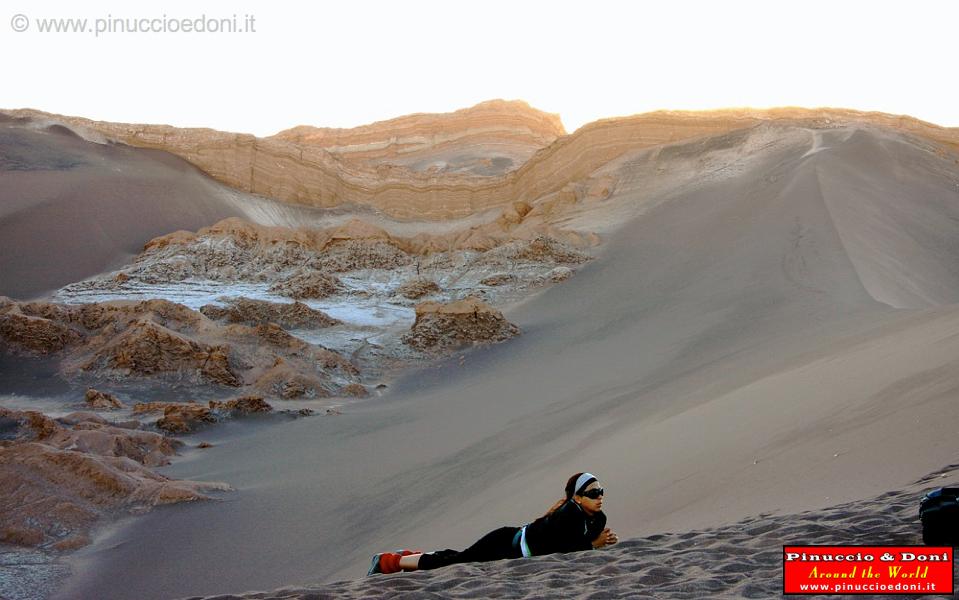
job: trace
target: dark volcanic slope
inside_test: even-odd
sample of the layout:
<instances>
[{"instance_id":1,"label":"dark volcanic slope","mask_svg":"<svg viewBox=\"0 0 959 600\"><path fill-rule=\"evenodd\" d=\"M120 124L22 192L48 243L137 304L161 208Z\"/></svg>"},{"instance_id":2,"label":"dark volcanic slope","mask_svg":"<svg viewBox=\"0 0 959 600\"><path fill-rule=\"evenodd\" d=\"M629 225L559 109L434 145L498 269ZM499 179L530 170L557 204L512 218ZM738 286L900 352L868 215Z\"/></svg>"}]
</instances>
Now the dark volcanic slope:
<instances>
[{"instance_id":1,"label":"dark volcanic slope","mask_svg":"<svg viewBox=\"0 0 959 600\"><path fill-rule=\"evenodd\" d=\"M705 140L636 152L616 163L624 181L604 206L620 206L623 226L607 243L603 255L568 281L507 313L526 333L513 341L408 377L392 395L359 405L336 419L294 422L232 440L170 470L175 476L228 481L240 490L229 502L160 511L104 538L77 557L78 574L60 597L158 598L259 589L363 575L370 553L390 548L464 547L490 528L533 520L553 502L569 474L585 469L598 473L607 489L606 512L621 538L723 524L766 511L784 513L820 508L902 487L954 458L959 406L959 285L955 265L959 264L959 193L955 154L899 134L858 126L816 131L776 124Z\"/></svg>"},{"instance_id":2,"label":"dark volcanic slope","mask_svg":"<svg viewBox=\"0 0 959 600\"><path fill-rule=\"evenodd\" d=\"M75 281L118 267L142 250L143 244L152 238L179 229L194 230L230 216L250 217L249 210L256 208L278 216L302 211L236 192L217 183L185 161L166 152L87 141L61 125L46 125L0 116L0 294L26 300Z\"/></svg>"}]
</instances>

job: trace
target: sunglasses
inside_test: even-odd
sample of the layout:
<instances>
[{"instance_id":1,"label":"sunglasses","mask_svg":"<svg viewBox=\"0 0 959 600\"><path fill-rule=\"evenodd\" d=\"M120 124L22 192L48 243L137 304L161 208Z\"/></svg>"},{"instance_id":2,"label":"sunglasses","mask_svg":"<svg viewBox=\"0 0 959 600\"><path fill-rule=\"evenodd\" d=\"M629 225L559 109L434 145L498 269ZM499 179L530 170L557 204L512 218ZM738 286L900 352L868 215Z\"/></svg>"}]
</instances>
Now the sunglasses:
<instances>
[{"instance_id":1,"label":"sunglasses","mask_svg":"<svg viewBox=\"0 0 959 600\"><path fill-rule=\"evenodd\" d=\"M587 498L595 500L603 496L604 494L604 488L593 488L595 489L588 490L581 493L580 495Z\"/></svg>"}]
</instances>

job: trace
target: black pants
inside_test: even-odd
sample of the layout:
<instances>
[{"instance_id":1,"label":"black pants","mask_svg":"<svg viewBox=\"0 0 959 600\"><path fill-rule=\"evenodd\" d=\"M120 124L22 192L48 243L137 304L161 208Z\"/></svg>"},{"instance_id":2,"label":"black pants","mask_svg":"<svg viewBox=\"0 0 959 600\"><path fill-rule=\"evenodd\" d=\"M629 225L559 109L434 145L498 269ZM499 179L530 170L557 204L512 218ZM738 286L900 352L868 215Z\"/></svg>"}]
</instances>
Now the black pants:
<instances>
[{"instance_id":1,"label":"black pants","mask_svg":"<svg viewBox=\"0 0 959 600\"><path fill-rule=\"evenodd\" d=\"M424 554L420 558L417 569L434 569L454 564L470 562L481 562L521 557L520 549L514 549L512 543L514 537L519 528L515 527L502 527L489 533L465 550L459 551L449 549L436 551Z\"/></svg>"}]
</instances>

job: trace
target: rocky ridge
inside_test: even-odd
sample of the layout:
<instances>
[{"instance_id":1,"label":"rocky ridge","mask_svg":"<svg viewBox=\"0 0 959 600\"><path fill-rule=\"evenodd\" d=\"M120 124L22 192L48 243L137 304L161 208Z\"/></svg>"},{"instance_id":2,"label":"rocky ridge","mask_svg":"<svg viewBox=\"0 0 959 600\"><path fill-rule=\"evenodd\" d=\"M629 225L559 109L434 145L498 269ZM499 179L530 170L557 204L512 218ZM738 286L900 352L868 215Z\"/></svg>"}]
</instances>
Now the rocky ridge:
<instances>
[{"instance_id":1,"label":"rocky ridge","mask_svg":"<svg viewBox=\"0 0 959 600\"><path fill-rule=\"evenodd\" d=\"M323 148L341 160L382 173L395 169L406 169L435 175L457 173L485 176L497 176L517 168L538 150L566 133L558 116L535 110L522 101L493 100L450 113L409 115L348 129L340 129L299 126L281 132L269 138Z\"/></svg>"},{"instance_id":2,"label":"rocky ridge","mask_svg":"<svg viewBox=\"0 0 959 600\"><path fill-rule=\"evenodd\" d=\"M137 301L122 300L76 305L41 302L19 303L0 297L0 336L7 352L32 356L49 357L58 362L61 374L70 380L109 381L116 387L139 381L151 381L169 388L185 387L214 389L235 388L252 388L274 396L276 385L286 383L275 369L280 363L286 366L285 376L297 375L302 395L309 397L330 396L350 384L358 383L358 372L351 362L333 351L292 336L273 322L261 322L253 326L235 323L222 325L183 305L160 299ZM322 316L324 326L329 317Z\"/></svg>"},{"instance_id":3,"label":"rocky ridge","mask_svg":"<svg viewBox=\"0 0 959 600\"><path fill-rule=\"evenodd\" d=\"M852 123L866 123L920 136L954 149L959 147L959 131L903 116L838 109L777 108L768 110L734 109L711 111L662 111L593 122L542 147L519 168L497 177L415 171L409 168L391 167L373 169L343 159L310 139L307 131L295 130L267 138L202 129L184 129L161 125L110 123L27 110L5 111L8 116L60 123L84 132L85 136L111 140L139 147L160 149L182 157L221 182L237 189L298 204L330 208L346 203L369 206L395 218L441 220L461 217L521 200L535 206L559 193L600 194L607 183L593 179L593 174L604 165L630 151L750 128L765 122L784 123L819 129L842 127Z\"/></svg>"},{"instance_id":4,"label":"rocky ridge","mask_svg":"<svg viewBox=\"0 0 959 600\"><path fill-rule=\"evenodd\" d=\"M393 235L386 230L357 219L340 226L320 230L263 226L233 217L193 232L179 231L150 240L131 264L114 273L69 286L65 289L122 289L136 283L167 283L195 279L228 282L237 281L268 282L276 286L270 291L295 298L321 298L347 291L336 275L367 270L385 270L400 271L410 267L435 266L451 260L454 255L468 256L474 266L494 266L524 261L530 263L583 263L590 257L583 250L598 242L598 238L552 227L525 226L525 218L534 212L524 203L516 203L490 223L444 234L420 234L410 237Z\"/></svg>"}]
</instances>

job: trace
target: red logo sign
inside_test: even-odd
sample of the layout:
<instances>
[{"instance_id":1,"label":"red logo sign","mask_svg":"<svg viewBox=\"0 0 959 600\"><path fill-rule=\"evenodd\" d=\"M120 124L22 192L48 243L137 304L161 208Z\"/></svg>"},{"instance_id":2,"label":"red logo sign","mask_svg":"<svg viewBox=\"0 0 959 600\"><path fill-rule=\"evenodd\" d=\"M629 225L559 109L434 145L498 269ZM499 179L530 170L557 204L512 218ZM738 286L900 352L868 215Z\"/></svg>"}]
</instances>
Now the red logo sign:
<instances>
[{"instance_id":1,"label":"red logo sign","mask_svg":"<svg viewBox=\"0 0 959 600\"><path fill-rule=\"evenodd\" d=\"M880 594L943 595L952 594L954 586L952 547L914 546L784 546L784 594Z\"/></svg>"}]
</instances>

